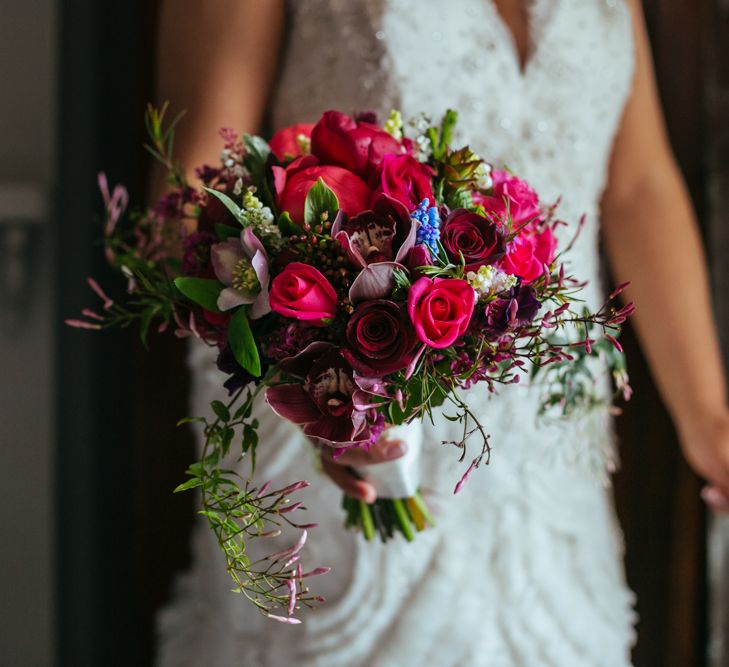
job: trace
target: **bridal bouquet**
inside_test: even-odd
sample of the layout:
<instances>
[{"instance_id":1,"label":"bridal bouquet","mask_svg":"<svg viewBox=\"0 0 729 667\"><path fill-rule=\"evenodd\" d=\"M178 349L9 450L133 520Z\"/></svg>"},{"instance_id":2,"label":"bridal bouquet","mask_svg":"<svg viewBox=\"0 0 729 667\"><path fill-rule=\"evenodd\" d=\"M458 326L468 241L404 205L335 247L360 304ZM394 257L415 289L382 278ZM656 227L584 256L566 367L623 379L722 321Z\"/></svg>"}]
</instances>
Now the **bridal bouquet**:
<instances>
[{"instance_id":1,"label":"bridal bouquet","mask_svg":"<svg viewBox=\"0 0 729 667\"><path fill-rule=\"evenodd\" d=\"M371 113L352 117L336 111L327 111L315 125L301 124L279 131L269 141L223 129L221 163L196 170L203 187L193 187L171 155L175 122L164 124L165 110L148 109L149 150L168 168L171 190L154 208L121 221L127 193L119 186L110 194L104 177L99 177L106 204L106 256L129 279L126 303L114 303L91 278L90 284L103 300L102 311L84 310L84 320L70 320L73 326L95 329L138 322L143 340L154 321L159 332L171 326L177 336L195 336L218 350L217 363L230 399L211 403L212 416L185 419L202 424L205 444L201 460L189 467L189 478L178 490L200 488L202 512L218 539L237 589L273 618L293 623L295 607L316 602L303 581L327 568L304 572L298 558L310 525L293 520L304 505L289 498L308 483L302 480L277 489L253 483L259 423L252 416L253 401L261 391L274 412L294 423L319 447L330 447L334 457L352 447L369 448L388 429L430 417L440 405L462 426L462 436L453 444L466 469L454 486L457 493L472 470L489 458L488 433L461 394L476 382L490 388L516 382L529 368L544 374L545 404L566 412L598 401L586 358L601 357L612 370L617 390L629 393L617 332L633 308L607 305L592 313L578 299L582 283L567 272L554 230L563 224L527 183L507 171L496 170L467 147L456 149L450 145L456 114L450 110L436 127L421 117L406 125L395 111L382 126ZM377 485L381 495L373 505L345 497L346 525L359 527L367 540L378 534L385 540L398 532L408 540L433 521L420 494L417 473L410 463L392 463L360 471ZM246 541L276 534L284 523L304 530L295 546L252 562L247 555ZM229 469L230 454L248 463L247 475ZM468 453L473 435L477 448ZM287 613L272 614L278 605Z\"/></svg>"}]
</instances>

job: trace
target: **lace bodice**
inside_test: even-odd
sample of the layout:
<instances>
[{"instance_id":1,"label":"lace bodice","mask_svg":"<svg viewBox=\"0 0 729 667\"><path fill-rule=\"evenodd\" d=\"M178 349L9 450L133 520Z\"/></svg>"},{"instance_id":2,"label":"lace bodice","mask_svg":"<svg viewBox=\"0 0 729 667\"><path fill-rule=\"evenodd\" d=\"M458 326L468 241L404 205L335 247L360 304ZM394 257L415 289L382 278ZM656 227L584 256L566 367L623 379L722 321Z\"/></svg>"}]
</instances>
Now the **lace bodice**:
<instances>
[{"instance_id":1,"label":"lace bodice","mask_svg":"<svg viewBox=\"0 0 729 667\"><path fill-rule=\"evenodd\" d=\"M610 430L608 411L598 411L585 420L546 424L536 421L538 393L523 387L510 387L493 401L474 389L467 400L480 411L494 439L492 464L472 477L461 495L451 495L461 469L454 451L445 451L439 441L449 438L450 422L442 418L425 427L424 482L439 525L410 544L398 540L383 547L342 530L338 490L318 474L300 437L259 406L267 437L259 447L259 474L289 481L306 477L315 480L306 499L311 514L322 526L312 534L304 558L334 567L320 590L330 601L297 628L272 627L229 593L223 566L203 528L196 536L196 566L181 584L180 601L163 615L163 665L267 665L402 667L430 664L446 667L626 666L631 635L631 597L624 584L610 495L592 473L604 469ZM585 230L570 254L574 273L591 281L587 296L594 305L599 299L598 211L613 140L631 82L633 56L629 12L623 0L533 0L528 7L533 48L522 72L512 39L491 0L290 0L291 31L272 108L274 128L317 118L325 109L387 111L399 107L405 116L424 112L436 120L448 107L459 110L458 137L496 165L508 166L531 183L547 203L562 195L561 216L574 225L562 233L571 238L580 215L587 215ZM220 393L220 377L210 369L212 354L199 347L192 354L195 415Z\"/></svg>"}]
</instances>

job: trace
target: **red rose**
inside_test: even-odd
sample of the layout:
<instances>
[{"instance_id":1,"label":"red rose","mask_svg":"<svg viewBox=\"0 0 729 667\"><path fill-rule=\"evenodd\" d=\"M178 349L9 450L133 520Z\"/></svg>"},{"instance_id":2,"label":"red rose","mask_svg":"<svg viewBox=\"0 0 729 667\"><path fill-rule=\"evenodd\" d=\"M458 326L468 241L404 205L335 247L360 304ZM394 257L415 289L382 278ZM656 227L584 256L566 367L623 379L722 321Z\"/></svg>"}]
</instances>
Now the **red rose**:
<instances>
[{"instance_id":1,"label":"red rose","mask_svg":"<svg viewBox=\"0 0 729 667\"><path fill-rule=\"evenodd\" d=\"M525 283L531 282L540 276L545 271L545 266L549 266L554 260L557 244L556 238L550 227L538 232L533 229L527 228L514 238L500 266L505 272L521 277Z\"/></svg>"},{"instance_id":2,"label":"red rose","mask_svg":"<svg viewBox=\"0 0 729 667\"><path fill-rule=\"evenodd\" d=\"M475 303L475 291L466 281L458 279L431 278L423 277L418 280L410 287L407 306L410 318L413 323L417 337L428 346L435 348L447 348L459 337L465 333L471 318Z\"/></svg>"},{"instance_id":3,"label":"red rose","mask_svg":"<svg viewBox=\"0 0 729 667\"><path fill-rule=\"evenodd\" d=\"M443 224L440 238L443 245L453 261L459 261L459 252L463 255L466 263L464 268L475 271L482 265L493 264L504 255L505 250L503 233L496 223L476 213L461 208L452 211Z\"/></svg>"},{"instance_id":4,"label":"red rose","mask_svg":"<svg viewBox=\"0 0 729 667\"><path fill-rule=\"evenodd\" d=\"M327 111L313 128L311 136L311 151L322 163L338 165L365 177L380 163L385 154L401 154L404 150L402 144L378 126L367 122L359 122L347 115L337 111Z\"/></svg>"},{"instance_id":5,"label":"red rose","mask_svg":"<svg viewBox=\"0 0 729 667\"><path fill-rule=\"evenodd\" d=\"M294 262L287 265L283 271L275 277L271 283L269 298L271 308L274 312L289 318L306 321L315 326L324 326L327 320L332 318L336 315L337 297L336 291L324 276L315 267L299 262Z\"/></svg>"},{"instance_id":6,"label":"red rose","mask_svg":"<svg viewBox=\"0 0 729 667\"><path fill-rule=\"evenodd\" d=\"M524 181L511 175L505 171L497 170L492 173L493 181L493 196L487 196L477 192L473 194L473 203L482 205L487 212L498 218L502 218L506 216L508 205L508 212L513 222L519 225L539 219L541 215L538 196L534 190Z\"/></svg>"},{"instance_id":7,"label":"red rose","mask_svg":"<svg viewBox=\"0 0 729 667\"><path fill-rule=\"evenodd\" d=\"M431 181L434 172L430 167L419 162L410 155L385 155L382 160L378 179L377 179L375 196L382 192L405 204L409 212L413 212L426 197L432 206L434 203Z\"/></svg>"},{"instance_id":8,"label":"red rose","mask_svg":"<svg viewBox=\"0 0 729 667\"><path fill-rule=\"evenodd\" d=\"M412 326L408 320L407 314L402 306L390 300L377 299L360 303L355 310L348 322L345 334L346 346L342 350L342 354L354 370L366 376L378 377L407 367L413 357L413 350L416 342Z\"/></svg>"},{"instance_id":9,"label":"red rose","mask_svg":"<svg viewBox=\"0 0 729 667\"><path fill-rule=\"evenodd\" d=\"M353 173L337 166L319 165L317 159L311 156L295 159L287 168L273 167L277 206L280 211L287 211L295 223L301 224L304 220L304 208L306 195L320 177L337 196L340 208L345 214L352 216L368 208L371 195L371 190L363 180Z\"/></svg>"},{"instance_id":10,"label":"red rose","mask_svg":"<svg viewBox=\"0 0 729 667\"><path fill-rule=\"evenodd\" d=\"M275 133L269 142L269 146L276 157L281 161L290 160L299 157L303 154L300 138L310 139L312 130L314 126L312 123L300 123L282 129Z\"/></svg>"}]
</instances>

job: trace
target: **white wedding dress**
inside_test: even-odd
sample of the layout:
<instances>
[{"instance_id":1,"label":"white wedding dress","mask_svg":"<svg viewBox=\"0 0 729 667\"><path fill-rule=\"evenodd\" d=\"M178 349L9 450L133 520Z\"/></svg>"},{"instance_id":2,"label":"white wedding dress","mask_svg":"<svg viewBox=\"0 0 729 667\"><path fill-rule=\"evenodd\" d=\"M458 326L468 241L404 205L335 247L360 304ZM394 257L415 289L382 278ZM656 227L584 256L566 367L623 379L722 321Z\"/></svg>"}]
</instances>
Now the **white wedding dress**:
<instances>
[{"instance_id":1,"label":"white wedding dress","mask_svg":"<svg viewBox=\"0 0 729 667\"><path fill-rule=\"evenodd\" d=\"M412 542L366 543L358 534L344 530L339 490L316 469L311 451L295 430L261 405L262 437L258 475L284 483L306 478L314 484L301 495L309 508L305 519L319 521L303 553L307 566L331 565L331 573L310 583L328 602L303 616L301 626L283 626L262 617L241 597L231 593L221 554L202 520L194 531L194 568L180 579L174 600L160 614L159 666L168 667L421 667L621 667L629 664L634 625L633 598L624 581L621 537L615 519L608 474L614 464L610 419L606 408L574 421L537 419L540 387L510 386L491 399L477 387L467 395L492 435L492 463L475 471L459 496L451 493L465 466L457 463L457 452L440 444L455 426L443 418L424 428L424 485L438 524ZM589 280L588 301L599 305L598 206L613 140L632 78L633 50L629 12L622 0L534 0L529 9L533 50L522 72L512 37L490 0L292 0L290 37L273 108L274 127L316 119L323 110L401 109L405 117L422 111L436 119L449 107L459 110L458 137L495 165L506 165L531 183L547 203L562 195L561 217L575 225L584 212L588 223L570 255L574 273ZM194 379L193 414L207 414L209 400L222 394L213 352L197 344L190 359Z\"/></svg>"}]
</instances>

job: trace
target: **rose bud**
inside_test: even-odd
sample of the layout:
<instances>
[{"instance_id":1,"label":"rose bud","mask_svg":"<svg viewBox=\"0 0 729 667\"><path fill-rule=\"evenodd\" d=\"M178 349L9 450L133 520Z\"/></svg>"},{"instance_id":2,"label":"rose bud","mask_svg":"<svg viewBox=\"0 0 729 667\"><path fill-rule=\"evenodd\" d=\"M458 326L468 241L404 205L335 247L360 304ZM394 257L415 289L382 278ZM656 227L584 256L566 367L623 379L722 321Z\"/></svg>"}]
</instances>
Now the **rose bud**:
<instances>
[{"instance_id":1,"label":"rose bud","mask_svg":"<svg viewBox=\"0 0 729 667\"><path fill-rule=\"evenodd\" d=\"M426 197L431 202L435 201L432 190L431 180L434 174L430 167L419 162L410 155L384 155L379 172L374 180L375 186L374 198L382 192L404 204L410 212L414 211Z\"/></svg>"},{"instance_id":2,"label":"rose bud","mask_svg":"<svg viewBox=\"0 0 729 667\"><path fill-rule=\"evenodd\" d=\"M379 165L386 154L400 154L404 152L402 144L383 129L368 122L357 121L347 115L337 111L327 111L313 128L311 136L311 151L322 163L341 166L365 178Z\"/></svg>"},{"instance_id":3,"label":"rose bud","mask_svg":"<svg viewBox=\"0 0 729 667\"><path fill-rule=\"evenodd\" d=\"M314 125L311 123L300 123L281 129L274 134L269 142L269 146L276 157L281 161L285 161L292 160L308 153L308 150L303 150L304 146L310 142L311 134Z\"/></svg>"},{"instance_id":4,"label":"rose bud","mask_svg":"<svg viewBox=\"0 0 729 667\"><path fill-rule=\"evenodd\" d=\"M459 337L465 333L473 313L475 302L475 292L468 282L458 279L431 278L423 277L418 280L410 287L407 304L409 314L418 338L427 345L434 348L447 348Z\"/></svg>"},{"instance_id":5,"label":"rose bud","mask_svg":"<svg viewBox=\"0 0 729 667\"><path fill-rule=\"evenodd\" d=\"M356 372L366 376L378 377L407 367L413 357L416 340L406 312L403 306L385 298L361 302L348 320L345 336L346 345L342 350L342 354Z\"/></svg>"},{"instance_id":6,"label":"rose bud","mask_svg":"<svg viewBox=\"0 0 729 667\"><path fill-rule=\"evenodd\" d=\"M282 272L273 279L270 290L269 301L271 310L285 317L305 321L314 326L325 326L328 320L334 317L336 313L337 299L336 291L324 276L315 267L299 262L294 262L287 265Z\"/></svg>"},{"instance_id":7,"label":"rose bud","mask_svg":"<svg viewBox=\"0 0 729 667\"><path fill-rule=\"evenodd\" d=\"M504 234L497 223L471 211L462 208L452 211L443 224L441 230L441 242L452 261L458 262L462 253L465 263L466 271L477 271L480 266L492 264L504 256L505 248Z\"/></svg>"},{"instance_id":8,"label":"rose bud","mask_svg":"<svg viewBox=\"0 0 729 667\"><path fill-rule=\"evenodd\" d=\"M371 196L371 190L364 181L352 172L337 166L318 165L317 160L310 155L296 160L285 168L273 167L277 206L280 211L287 211L295 223L302 224L304 220L304 210L306 195L320 177L338 198L340 210L349 215L355 215L368 207Z\"/></svg>"}]
</instances>

